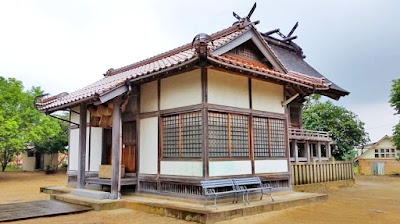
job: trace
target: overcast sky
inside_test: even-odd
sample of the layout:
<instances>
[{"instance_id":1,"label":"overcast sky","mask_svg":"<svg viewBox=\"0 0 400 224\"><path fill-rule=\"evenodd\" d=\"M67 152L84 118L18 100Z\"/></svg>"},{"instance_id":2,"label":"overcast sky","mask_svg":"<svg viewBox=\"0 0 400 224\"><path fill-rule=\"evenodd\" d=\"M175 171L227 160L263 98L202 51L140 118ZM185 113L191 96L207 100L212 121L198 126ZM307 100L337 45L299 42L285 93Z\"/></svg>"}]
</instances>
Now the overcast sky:
<instances>
[{"instance_id":1,"label":"overcast sky","mask_svg":"<svg viewBox=\"0 0 400 224\"><path fill-rule=\"evenodd\" d=\"M117 68L147 58L190 42L196 34L204 32L210 34L228 27L237 20L232 16L232 10L245 17L255 1L218 1L214 0L190 1L86 1L82 0L76 1L13 1L1 0L0 5L0 76L15 77L23 82L25 87L40 86L48 93L72 92L102 78L104 73L110 68ZM400 62L400 1L363 0L357 1L285 1L259 1L251 20L260 20L257 30L264 31L280 28L283 33L288 33L297 20L300 24L295 33L299 37L295 42L301 46L306 56L306 61L321 73L352 94L334 103L344 106L359 115L369 133L372 141L377 141L386 134L391 135L393 126L398 122L399 118L393 115L394 111L388 103L392 79L400 78L399 66Z\"/></svg>"}]
</instances>

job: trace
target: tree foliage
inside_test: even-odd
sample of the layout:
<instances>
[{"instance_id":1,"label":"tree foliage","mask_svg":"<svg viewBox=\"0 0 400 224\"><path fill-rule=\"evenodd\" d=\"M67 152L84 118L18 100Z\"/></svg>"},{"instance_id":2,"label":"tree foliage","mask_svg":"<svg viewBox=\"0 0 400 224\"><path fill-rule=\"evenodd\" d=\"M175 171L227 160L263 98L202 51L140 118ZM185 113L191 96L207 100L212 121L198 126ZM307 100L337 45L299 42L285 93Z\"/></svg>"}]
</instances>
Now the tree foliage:
<instances>
[{"instance_id":1,"label":"tree foliage","mask_svg":"<svg viewBox=\"0 0 400 224\"><path fill-rule=\"evenodd\" d=\"M395 79L397 80L392 80L392 85L389 103L395 110L398 115L400 114L400 79ZM397 150L400 150L400 121L398 124L394 126L393 131L393 136L392 138L396 146Z\"/></svg>"},{"instance_id":2,"label":"tree foliage","mask_svg":"<svg viewBox=\"0 0 400 224\"><path fill-rule=\"evenodd\" d=\"M323 131L329 131L332 138L336 143L332 148L332 156L339 160L342 159L346 159L352 152L355 146L364 144L370 140L364 128L364 123L358 119L357 115L343 107L334 105L331 101L321 102L316 97L310 97L305 104L303 111L303 124L305 129Z\"/></svg>"},{"instance_id":3,"label":"tree foliage","mask_svg":"<svg viewBox=\"0 0 400 224\"><path fill-rule=\"evenodd\" d=\"M54 135L44 136L42 136L42 138L37 140L33 143L35 148L35 152L38 152L51 155L51 160L49 161L53 161L55 155L56 156L57 156L59 152L64 153L67 151L66 147L68 144L68 123L64 122L64 121L52 119L51 122L47 123L47 125L51 125L52 128L54 132ZM61 118L66 119L68 118L66 114L61 114L63 115L56 115L56 116ZM54 169L58 168L56 167L50 167L48 168Z\"/></svg>"},{"instance_id":4,"label":"tree foliage","mask_svg":"<svg viewBox=\"0 0 400 224\"><path fill-rule=\"evenodd\" d=\"M22 82L12 78L6 79L0 76L0 160L2 167L2 171L4 171L7 165L15 156L23 151L26 146L32 146L38 142L43 142L59 134L61 129L59 123L54 119L46 116L34 108L33 101L35 96L42 94L43 91L38 87L33 87L29 90L25 92Z\"/></svg>"}]
</instances>

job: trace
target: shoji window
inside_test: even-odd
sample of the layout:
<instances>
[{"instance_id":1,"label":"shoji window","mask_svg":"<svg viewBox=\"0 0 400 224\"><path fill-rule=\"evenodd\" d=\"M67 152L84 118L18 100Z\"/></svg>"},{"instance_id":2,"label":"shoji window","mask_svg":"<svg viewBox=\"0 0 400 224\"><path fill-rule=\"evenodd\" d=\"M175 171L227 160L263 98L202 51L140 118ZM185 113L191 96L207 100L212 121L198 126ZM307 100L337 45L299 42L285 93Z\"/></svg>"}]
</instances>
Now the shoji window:
<instances>
[{"instance_id":1,"label":"shoji window","mask_svg":"<svg viewBox=\"0 0 400 224\"><path fill-rule=\"evenodd\" d=\"M208 121L208 131L209 157L249 157L249 120L248 116L242 115L225 113L209 112Z\"/></svg>"},{"instance_id":2,"label":"shoji window","mask_svg":"<svg viewBox=\"0 0 400 224\"><path fill-rule=\"evenodd\" d=\"M162 156L165 158L192 157L202 157L202 118L200 112L189 113L162 117Z\"/></svg>"}]
</instances>

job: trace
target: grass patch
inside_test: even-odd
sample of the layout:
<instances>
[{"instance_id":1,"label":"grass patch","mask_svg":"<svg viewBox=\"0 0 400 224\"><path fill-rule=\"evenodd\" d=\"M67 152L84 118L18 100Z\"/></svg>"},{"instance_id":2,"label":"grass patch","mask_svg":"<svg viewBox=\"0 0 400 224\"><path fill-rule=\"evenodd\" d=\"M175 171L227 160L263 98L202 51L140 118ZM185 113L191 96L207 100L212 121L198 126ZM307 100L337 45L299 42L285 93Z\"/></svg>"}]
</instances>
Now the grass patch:
<instances>
[{"instance_id":1,"label":"grass patch","mask_svg":"<svg viewBox=\"0 0 400 224\"><path fill-rule=\"evenodd\" d=\"M7 164L5 171L8 172L22 171L22 167L19 167L15 164Z\"/></svg>"},{"instance_id":2,"label":"grass patch","mask_svg":"<svg viewBox=\"0 0 400 224\"><path fill-rule=\"evenodd\" d=\"M358 172L358 165L354 165L353 168L354 173L357 174Z\"/></svg>"}]
</instances>

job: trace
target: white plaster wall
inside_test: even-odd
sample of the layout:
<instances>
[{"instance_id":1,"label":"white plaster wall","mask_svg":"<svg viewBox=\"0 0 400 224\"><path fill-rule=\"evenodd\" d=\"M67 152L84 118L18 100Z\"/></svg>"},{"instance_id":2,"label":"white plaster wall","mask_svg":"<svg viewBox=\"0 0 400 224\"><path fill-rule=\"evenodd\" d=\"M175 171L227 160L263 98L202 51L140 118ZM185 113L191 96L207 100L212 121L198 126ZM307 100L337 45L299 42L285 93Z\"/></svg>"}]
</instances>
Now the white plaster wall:
<instances>
[{"instance_id":1,"label":"white plaster wall","mask_svg":"<svg viewBox=\"0 0 400 224\"><path fill-rule=\"evenodd\" d=\"M28 157L26 152L25 152L20 155L22 155L23 163L22 165L23 171L34 171L35 169L35 163L36 161L35 157Z\"/></svg>"},{"instance_id":2,"label":"white plaster wall","mask_svg":"<svg viewBox=\"0 0 400 224\"><path fill-rule=\"evenodd\" d=\"M78 168L78 159L79 141L79 129L71 129L69 133L69 156L68 170L77 170Z\"/></svg>"},{"instance_id":3,"label":"white plaster wall","mask_svg":"<svg viewBox=\"0 0 400 224\"><path fill-rule=\"evenodd\" d=\"M169 77L161 80L160 104L160 108L161 110L193 105L201 103L201 97L202 93L201 86L201 74L200 69L199 69Z\"/></svg>"},{"instance_id":4,"label":"white plaster wall","mask_svg":"<svg viewBox=\"0 0 400 224\"><path fill-rule=\"evenodd\" d=\"M158 117L154 117L150 118L140 119L140 160L139 173L148 174L157 174L158 152Z\"/></svg>"},{"instance_id":5,"label":"white plaster wall","mask_svg":"<svg viewBox=\"0 0 400 224\"><path fill-rule=\"evenodd\" d=\"M277 173L288 172L288 161L286 160L255 160L255 172L256 174L271 173Z\"/></svg>"},{"instance_id":6,"label":"white plaster wall","mask_svg":"<svg viewBox=\"0 0 400 224\"><path fill-rule=\"evenodd\" d=\"M79 142L79 129L72 129L70 130L69 143L69 159L68 170L77 170L78 168L78 162ZM86 171L89 171L89 132L90 134L89 128L91 127L87 127L86 133L86 161L85 163ZM95 136L93 140L91 140L92 144L94 143L94 139L96 139L96 143L94 144L102 144L102 140L98 141L99 137L100 136ZM101 152L100 150L100 155L91 155L91 157L100 157L100 162L101 160ZM102 129L100 128L93 128L92 126L92 131L93 133L93 129ZM95 162L93 166L97 165L96 164L96 160L95 158ZM94 171L96 171L99 169L97 168L98 169ZM90 171L92 171L91 168ZM99 149L94 149L97 150Z\"/></svg>"},{"instance_id":7,"label":"white plaster wall","mask_svg":"<svg viewBox=\"0 0 400 224\"><path fill-rule=\"evenodd\" d=\"M378 145L376 148L395 148L394 144L391 140L386 138L387 139L382 140Z\"/></svg>"},{"instance_id":8,"label":"white plaster wall","mask_svg":"<svg viewBox=\"0 0 400 224\"><path fill-rule=\"evenodd\" d=\"M282 106L283 96L283 86L276 84L258 80L252 79L252 105L253 109L265 111L270 112L280 113L284 113L284 107Z\"/></svg>"},{"instance_id":9,"label":"white plaster wall","mask_svg":"<svg viewBox=\"0 0 400 224\"><path fill-rule=\"evenodd\" d=\"M375 148L371 148L365 152L363 152L365 153L360 156L362 157L360 158L369 159L375 158Z\"/></svg>"},{"instance_id":10,"label":"white plaster wall","mask_svg":"<svg viewBox=\"0 0 400 224\"><path fill-rule=\"evenodd\" d=\"M158 107L158 101L157 103L158 97L158 92L157 87L158 89L157 81L151 81L153 82L146 83L141 85L140 90L140 113L147 112L157 111Z\"/></svg>"},{"instance_id":11,"label":"white plaster wall","mask_svg":"<svg viewBox=\"0 0 400 224\"><path fill-rule=\"evenodd\" d=\"M203 176L203 172L202 161L161 161L160 168L160 174L165 175L189 176L196 176L201 177Z\"/></svg>"},{"instance_id":12,"label":"white plaster wall","mask_svg":"<svg viewBox=\"0 0 400 224\"><path fill-rule=\"evenodd\" d=\"M91 148L90 159L90 171L98 171L99 169L99 165L101 165L102 152L103 132L102 128L96 127L92 127L91 130L91 145L90 150Z\"/></svg>"},{"instance_id":13,"label":"white plaster wall","mask_svg":"<svg viewBox=\"0 0 400 224\"><path fill-rule=\"evenodd\" d=\"M210 161L209 164L209 175L212 176L222 176L235 175L252 174L251 165L251 161L249 160L245 160L247 161Z\"/></svg>"},{"instance_id":14,"label":"white plaster wall","mask_svg":"<svg viewBox=\"0 0 400 224\"><path fill-rule=\"evenodd\" d=\"M208 69L208 103L235 107L244 108L249 108L249 100L248 81L247 77L240 76L228 73L210 69Z\"/></svg>"}]
</instances>

